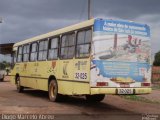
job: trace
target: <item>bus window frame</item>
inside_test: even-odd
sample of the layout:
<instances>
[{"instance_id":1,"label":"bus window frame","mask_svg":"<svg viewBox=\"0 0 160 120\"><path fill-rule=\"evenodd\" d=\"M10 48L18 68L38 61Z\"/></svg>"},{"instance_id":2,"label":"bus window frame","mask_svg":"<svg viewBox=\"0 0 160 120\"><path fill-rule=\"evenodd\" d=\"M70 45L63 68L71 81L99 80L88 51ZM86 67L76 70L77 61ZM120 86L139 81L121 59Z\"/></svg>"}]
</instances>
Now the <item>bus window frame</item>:
<instances>
[{"instance_id":1,"label":"bus window frame","mask_svg":"<svg viewBox=\"0 0 160 120\"><path fill-rule=\"evenodd\" d=\"M91 51L92 47L91 49L92 45L93 31L93 26L91 26L77 30L76 36L76 40L75 51L75 57L76 59L80 59L89 58L91 55ZM89 31L87 30L91 30L91 41L90 42L78 44L78 33L84 31ZM77 55L77 46L80 45L85 45L89 44L90 46L89 45L90 49L89 47L90 51L89 49L89 55L87 56L81 57L77 57L76 53Z\"/></svg>"},{"instance_id":2,"label":"bus window frame","mask_svg":"<svg viewBox=\"0 0 160 120\"><path fill-rule=\"evenodd\" d=\"M16 56L16 62L19 63L23 62L22 59L23 61L23 45L22 45L18 46L18 48ZM20 46L22 50L22 53L19 55L22 55L21 60L21 61L18 61L19 50Z\"/></svg>"},{"instance_id":3,"label":"bus window frame","mask_svg":"<svg viewBox=\"0 0 160 120\"><path fill-rule=\"evenodd\" d=\"M38 41L34 41L36 42L31 42L30 45L30 49L29 58L30 63L31 62L34 62L38 60L38 55L39 45ZM37 54L36 60L34 60L32 61L31 58L31 53L35 53L36 52L32 52L32 44L36 43L37 45L37 52L36 50Z\"/></svg>"},{"instance_id":4,"label":"bus window frame","mask_svg":"<svg viewBox=\"0 0 160 120\"><path fill-rule=\"evenodd\" d=\"M40 40L36 43L38 43L38 48L37 57L37 61L47 61L48 60L48 56L49 44L49 38L45 38L41 40ZM43 41L47 41L48 42L47 46L47 50L41 50L40 49L40 42L42 42ZM47 52L46 59L45 60L41 59L43 60L39 60L39 52L42 51L44 52L45 51Z\"/></svg>"},{"instance_id":5,"label":"bus window frame","mask_svg":"<svg viewBox=\"0 0 160 120\"><path fill-rule=\"evenodd\" d=\"M22 62L29 62L29 57L30 59L29 55L30 57L30 43L26 44L24 44L22 50L23 57L22 58ZM23 51L25 46L29 45L27 46L29 46L29 52L24 54L28 54L28 60L26 61L24 61L24 55Z\"/></svg>"},{"instance_id":6,"label":"bus window frame","mask_svg":"<svg viewBox=\"0 0 160 120\"><path fill-rule=\"evenodd\" d=\"M60 37L61 39L60 35L58 36L51 37L49 38L48 47L48 54L47 59L50 60L58 60L60 55L60 39L61 41ZM52 49L57 49L57 58L53 59L55 58L49 58L49 50L54 50ZM57 48L54 48L50 49L52 39L56 39L54 38L58 38L57 44Z\"/></svg>"},{"instance_id":7,"label":"bus window frame","mask_svg":"<svg viewBox=\"0 0 160 120\"><path fill-rule=\"evenodd\" d=\"M69 31L71 32L64 33L61 35L60 40L60 45L59 50L60 48L59 52L59 56L60 60L64 60L73 59L75 57L75 53L76 39L76 31ZM72 35L70 34L74 34L74 45L70 46L68 46L62 47L62 37L66 35ZM61 55L61 49L67 47L71 47L74 46L74 52L72 57L70 58L68 58L68 52L67 54L67 58L62 58Z\"/></svg>"},{"instance_id":8,"label":"bus window frame","mask_svg":"<svg viewBox=\"0 0 160 120\"><path fill-rule=\"evenodd\" d=\"M11 66L10 64L11 68L12 69L13 69L17 61L16 60L16 55L17 51L12 51L11 56Z\"/></svg>"}]
</instances>

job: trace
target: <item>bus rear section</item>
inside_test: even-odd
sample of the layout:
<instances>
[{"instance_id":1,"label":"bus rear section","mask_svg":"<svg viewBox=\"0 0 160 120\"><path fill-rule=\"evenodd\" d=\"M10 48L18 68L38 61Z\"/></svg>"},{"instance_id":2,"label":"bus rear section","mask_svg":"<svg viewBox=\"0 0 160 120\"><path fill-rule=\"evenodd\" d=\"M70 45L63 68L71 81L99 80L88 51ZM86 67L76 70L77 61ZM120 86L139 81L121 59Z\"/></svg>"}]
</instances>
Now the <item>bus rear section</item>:
<instances>
[{"instance_id":1,"label":"bus rear section","mask_svg":"<svg viewBox=\"0 0 160 120\"><path fill-rule=\"evenodd\" d=\"M91 61L91 79L90 83L91 87L91 94L146 94L151 92L151 57L150 34L150 29L148 25L131 22L124 21L110 20L96 19L94 23L93 37L92 50L92 54L93 58Z\"/></svg>"}]
</instances>

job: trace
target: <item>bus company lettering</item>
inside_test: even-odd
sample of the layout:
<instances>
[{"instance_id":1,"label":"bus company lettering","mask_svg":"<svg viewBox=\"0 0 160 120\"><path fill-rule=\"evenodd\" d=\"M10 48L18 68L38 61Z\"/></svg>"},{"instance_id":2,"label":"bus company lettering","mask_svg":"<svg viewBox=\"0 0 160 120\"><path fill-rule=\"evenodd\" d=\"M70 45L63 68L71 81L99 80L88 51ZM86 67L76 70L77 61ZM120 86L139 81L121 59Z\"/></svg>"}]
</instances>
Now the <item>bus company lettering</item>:
<instances>
[{"instance_id":1,"label":"bus company lettering","mask_svg":"<svg viewBox=\"0 0 160 120\"><path fill-rule=\"evenodd\" d=\"M63 64L63 73L62 77L65 78L69 78L68 74L67 69L69 62L70 61L64 61Z\"/></svg>"},{"instance_id":2,"label":"bus company lettering","mask_svg":"<svg viewBox=\"0 0 160 120\"><path fill-rule=\"evenodd\" d=\"M123 28L127 28L136 30L145 31L147 29L145 27L137 26L130 25L119 23L105 22L104 25L106 27L114 27Z\"/></svg>"},{"instance_id":3,"label":"bus company lettering","mask_svg":"<svg viewBox=\"0 0 160 120\"><path fill-rule=\"evenodd\" d=\"M24 63L23 70L24 71L26 71L27 65L27 63Z\"/></svg>"},{"instance_id":4,"label":"bus company lettering","mask_svg":"<svg viewBox=\"0 0 160 120\"><path fill-rule=\"evenodd\" d=\"M79 62L75 63L75 67L79 70L83 69L83 71L86 67L87 63L87 61L77 61Z\"/></svg>"},{"instance_id":5,"label":"bus company lettering","mask_svg":"<svg viewBox=\"0 0 160 120\"><path fill-rule=\"evenodd\" d=\"M68 64L64 64L63 69L63 73L64 75L68 75L67 70L67 68Z\"/></svg>"},{"instance_id":6,"label":"bus company lettering","mask_svg":"<svg viewBox=\"0 0 160 120\"><path fill-rule=\"evenodd\" d=\"M56 66L56 61L52 61L52 68L54 69Z\"/></svg>"},{"instance_id":7,"label":"bus company lettering","mask_svg":"<svg viewBox=\"0 0 160 120\"><path fill-rule=\"evenodd\" d=\"M144 36L148 36L149 33L147 32L147 28L143 26L135 25L132 23L127 23L129 24L125 23L122 23L124 22L120 23L115 21L113 22L105 21L102 28L103 31L111 32L115 33L113 32L127 34L137 35Z\"/></svg>"},{"instance_id":8,"label":"bus company lettering","mask_svg":"<svg viewBox=\"0 0 160 120\"><path fill-rule=\"evenodd\" d=\"M34 63L34 66L39 66L39 63Z\"/></svg>"}]
</instances>

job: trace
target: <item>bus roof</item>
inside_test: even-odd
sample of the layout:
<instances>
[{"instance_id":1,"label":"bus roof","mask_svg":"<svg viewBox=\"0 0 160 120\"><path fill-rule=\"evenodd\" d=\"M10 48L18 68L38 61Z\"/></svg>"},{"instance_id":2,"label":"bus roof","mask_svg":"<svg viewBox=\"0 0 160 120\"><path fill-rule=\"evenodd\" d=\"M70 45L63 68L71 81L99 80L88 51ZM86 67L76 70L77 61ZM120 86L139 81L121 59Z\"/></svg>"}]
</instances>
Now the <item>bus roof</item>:
<instances>
[{"instance_id":1,"label":"bus roof","mask_svg":"<svg viewBox=\"0 0 160 120\"><path fill-rule=\"evenodd\" d=\"M16 45L15 43L13 47L15 47L25 44L29 43L43 39L58 35L64 33L79 29L93 25L94 21L94 19L91 19L86 21L73 25L60 29L52 31L48 33L37 36L29 39L24 40L20 42L17 42Z\"/></svg>"}]
</instances>

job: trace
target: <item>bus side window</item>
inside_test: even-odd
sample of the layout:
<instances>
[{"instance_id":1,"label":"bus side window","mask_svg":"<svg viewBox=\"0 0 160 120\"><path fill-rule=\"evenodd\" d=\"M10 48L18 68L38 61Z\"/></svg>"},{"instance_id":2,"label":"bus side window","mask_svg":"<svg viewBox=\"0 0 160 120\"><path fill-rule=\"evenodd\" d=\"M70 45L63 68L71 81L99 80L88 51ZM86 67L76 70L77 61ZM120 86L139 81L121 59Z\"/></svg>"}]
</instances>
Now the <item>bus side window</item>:
<instances>
[{"instance_id":1,"label":"bus side window","mask_svg":"<svg viewBox=\"0 0 160 120\"><path fill-rule=\"evenodd\" d=\"M30 61L36 61L37 59L38 48L38 44L35 42L36 43L32 43L31 46L30 59Z\"/></svg>"},{"instance_id":2,"label":"bus side window","mask_svg":"<svg viewBox=\"0 0 160 120\"><path fill-rule=\"evenodd\" d=\"M40 41L39 44L39 49L38 56L38 60L46 60L47 58L48 44L48 40L42 40L44 41Z\"/></svg>"},{"instance_id":3,"label":"bus side window","mask_svg":"<svg viewBox=\"0 0 160 120\"><path fill-rule=\"evenodd\" d=\"M61 55L60 53L61 59L70 59L74 57L75 45L75 34L73 33L71 34L69 34L62 36L61 43Z\"/></svg>"},{"instance_id":4,"label":"bus side window","mask_svg":"<svg viewBox=\"0 0 160 120\"><path fill-rule=\"evenodd\" d=\"M17 58L17 62L22 62L22 46L19 46L18 49Z\"/></svg>"},{"instance_id":5,"label":"bus side window","mask_svg":"<svg viewBox=\"0 0 160 120\"><path fill-rule=\"evenodd\" d=\"M85 30L78 32L77 37L76 54L77 59L78 58L89 57L91 44L92 35L91 30Z\"/></svg>"},{"instance_id":6,"label":"bus side window","mask_svg":"<svg viewBox=\"0 0 160 120\"><path fill-rule=\"evenodd\" d=\"M52 38L54 39L50 39L49 50L48 60L49 59L57 59L58 57L58 44L59 38Z\"/></svg>"},{"instance_id":7,"label":"bus side window","mask_svg":"<svg viewBox=\"0 0 160 120\"><path fill-rule=\"evenodd\" d=\"M27 45L24 45L23 48L23 62L25 62L29 61L29 53L30 49L29 51L30 47L28 43Z\"/></svg>"},{"instance_id":8,"label":"bus side window","mask_svg":"<svg viewBox=\"0 0 160 120\"><path fill-rule=\"evenodd\" d=\"M16 61L17 52L16 50L13 54L13 62L15 65Z\"/></svg>"}]
</instances>

